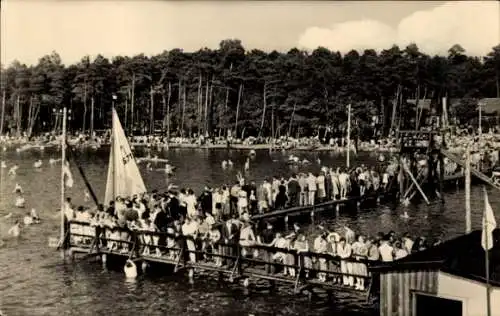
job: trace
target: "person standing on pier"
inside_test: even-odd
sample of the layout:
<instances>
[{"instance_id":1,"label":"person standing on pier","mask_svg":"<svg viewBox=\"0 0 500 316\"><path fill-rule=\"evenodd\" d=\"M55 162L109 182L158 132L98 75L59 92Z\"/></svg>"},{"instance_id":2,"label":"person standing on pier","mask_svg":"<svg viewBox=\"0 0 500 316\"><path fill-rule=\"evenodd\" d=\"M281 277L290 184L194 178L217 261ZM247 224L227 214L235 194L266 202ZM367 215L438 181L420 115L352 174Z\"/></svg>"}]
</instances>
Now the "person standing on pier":
<instances>
[{"instance_id":1,"label":"person standing on pier","mask_svg":"<svg viewBox=\"0 0 500 316\"><path fill-rule=\"evenodd\" d=\"M236 181L231 188L230 193L230 212L231 216L236 213L238 213L238 203L239 193L241 189L240 182L238 181Z\"/></svg>"},{"instance_id":2,"label":"person standing on pier","mask_svg":"<svg viewBox=\"0 0 500 316\"><path fill-rule=\"evenodd\" d=\"M179 208L179 212L181 217L185 218L187 215L187 208L186 197L187 199L186 191L183 187L178 194Z\"/></svg>"},{"instance_id":3,"label":"person standing on pier","mask_svg":"<svg viewBox=\"0 0 500 316\"><path fill-rule=\"evenodd\" d=\"M277 176L274 176L272 179L271 187L272 191L272 197L273 207L276 208L275 202L276 200L276 198L279 192L279 187L281 183Z\"/></svg>"},{"instance_id":4,"label":"person standing on pier","mask_svg":"<svg viewBox=\"0 0 500 316\"><path fill-rule=\"evenodd\" d=\"M339 242L337 246L337 253L340 258L341 258L341 272L344 274L351 274L353 273L352 268L352 262L348 261L348 260L351 256L352 252L351 245L345 241L347 240L343 237L342 237ZM343 276L343 284L349 286L354 286L354 278L351 276Z\"/></svg>"},{"instance_id":5,"label":"person standing on pier","mask_svg":"<svg viewBox=\"0 0 500 316\"><path fill-rule=\"evenodd\" d=\"M186 245L189 252L189 258L192 263L196 262L196 252L195 254L196 249L194 240L196 239L198 231L198 225L196 221L192 219L188 216L187 218L186 216L185 222L182 226L182 234L186 237Z\"/></svg>"},{"instance_id":6,"label":"person standing on pier","mask_svg":"<svg viewBox=\"0 0 500 316\"><path fill-rule=\"evenodd\" d=\"M300 206L304 206L308 205L308 187L306 175L304 173L300 173L299 176L298 182L300 187L299 204Z\"/></svg>"},{"instance_id":7,"label":"person standing on pier","mask_svg":"<svg viewBox=\"0 0 500 316\"><path fill-rule=\"evenodd\" d=\"M270 246L274 239L275 235L275 233L273 229L273 225L269 222L267 222L264 229L262 231L257 237L258 244ZM272 255L269 251L265 250L262 253L263 258L262 258L264 262L269 262L271 259ZM266 263L265 268L267 273L271 273L272 265Z\"/></svg>"},{"instance_id":8,"label":"person standing on pier","mask_svg":"<svg viewBox=\"0 0 500 316\"><path fill-rule=\"evenodd\" d=\"M380 258L377 241L375 238L371 237L367 240L366 246L368 250L367 258L369 261L373 261L375 262L379 260Z\"/></svg>"},{"instance_id":9,"label":"person standing on pier","mask_svg":"<svg viewBox=\"0 0 500 316\"><path fill-rule=\"evenodd\" d=\"M380 255L383 262L391 262L393 261L393 257L394 249L389 243L389 236L385 236L381 241L380 243L379 250Z\"/></svg>"},{"instance_id":10,"label":"person standing on pier","mask_svg":"<svg viewBox=\"0 0 500 316\"><path fill-rule=\"evenodd\" d=\"M278 190L278 194L276 195L275 202L275 209L284 209L286 206L288 199L286 192L286 188L284 182L281 182L283 183L279 185Z\"/></svg>"},{"instance_id":11,"label":"person standing on pier","mask_svg":"<svg viewBox=\"0 0 500 316\"><path fill-rule=\"evenodd\" d=\"M267 205L268 208L274 207L273 206L272 192L272 188L271 184L268 179L265 179L263 184L262 185L263 190L266 197Z\"/></svg>"},{"instance_id":12,"label":"person standing on pier","mask_svg":"<svg viewBox=\"0 0 500 316\"><path fill-rule=\"evenodd\" d=\"M194 218L198 215L197 206L197 199L192 189L188 189L187 195L185 199L186 206L187 210L187 215L193 219Z\"/></svg>"},{"instance_id":13,"label":"person standing on pier","mask_svg":"<svg viewBox=\"0 0 500 316\"><path fill-rule=\"evenodd\" d=\"M263 185L261 185L257 187L256 196L258 203L258 210L259 214L262 214L268 210L268 205L266 193Z\"/></svg>"},{"instance_id":14,"label":"person standing on pier","mask_svg":"<svg viewBox=\"0 0 500 316\"><path fill-rule=\"evenodd\" d=\"M363 262L352 262L353 268L353 273L361 276L360 277L356 277L355 286L357 290L364 290L365 286L365 279L368 275L368 270L366 264ZM368 254L368 249L365 240L364 236L359 235L356 242L352 243L352 254L356 260L362 261L366 259Z\"/></svg>"},{"instance_id":15,"label":"person standing on pier","mask_svg":"<svg viewBox=\"0 0 500 316\"><path fill-rule=\"evenodd\" d=\"M198 199L199 202L203 213L212 213L213 205L213 199L212 190L208 187L206 186L203 193L202 194Z\"/></svg>"},{"instance_id":16,"label":"person standing on pier","mask_svg":"<svg viewBox=\"0 0 500 316\"><path fill-rule=\"evenodd\" d=\"M331 191L333 201L337 200L338 197L340 197L340 192L339 187L340 189L339 177L338 179L339 173L339 168L335 171L334 172L332 168L330 168L330 173L332 192Z\"/></svg>"},{"instance_id":17,"label":"person standing on pier","mask_svg":"<svg viewBox=\"0 0 500 316\"><path fill-rule=\"evenodd\" d=\"M289 199L290 207L295 207L299 205L299 195L301 190L296 174L293 174L290 178L288 182L288 195Z\"/></svg>"},{"instance_id":18,"label":"person standing on pier","mask_svg":"<svg viewBox=\"0 0 500 316\"><path fill-rule=\"evenodd\" d=\"M317 186L316 177L311 173L310 172L307 178L308 199L308 204L306 205L314 205L316 196Z\"/></svg>"},{"instance_id":19,"label":"person standing on pier","mask_svg":"<svg viewBox=\"0 0 500 316\"><path fill-rule=\"evenodd\" d=\"M344 170L342 170L339 175L338 177L340 186L340 199L347 199L347 194L349 190L349 183L350 185L349 174Z\"/></svg>"},{"instance_id":20,"label":"person standing on pier","mask_svg":"<svg viewBox=\"0 0 500 316\"><path fill-rule=\"evenodd\" d=\"M313 251L317 253L327 253L328 249L328 243L326 239L327 236L326 232L324 232L318 236L314 241L313 247ZM320 258L318 259L319 263L319 270L326 271L328 267L327 262L325 258ZM326 273L324 272L319 272L318 274L318 278L320 281L325 282L326 280Z\"/></svg>"},{"instance_id":21,"label":"person standing on pier","mask_svg":"<svg viewBox=\"0 0 500 316\"><path fill-rule=\"evenodd\" d=\"M325 178L323 171L322 171L317 175L316 179L317 187L317 202L320 203L324 201L326 197Z\"/></svg>"},{"instance_id":22,"label":"person standing on pier","mask_svg":"<svg viewBox=\"0 0 500 316\"><path fill-rule=\"evenodd\" d=\"M214 191L212 195L212 213L218 222L222 217L222 212L223 196L223 192L221 188L219 188Z\"/></svg>"},{"instance_id":23,"label":"person standing on pier","mask_svg":"<svg viewBox=\"0 0 500 316\"><path fill-rule=\"evenodd\" d=\"M326 200L330 201L331 199L332 201L332 178L330 172L331 172L331 168L326 168L325 166L324 170L325 184L325 188Z\"/></svg>"}]
</instances>

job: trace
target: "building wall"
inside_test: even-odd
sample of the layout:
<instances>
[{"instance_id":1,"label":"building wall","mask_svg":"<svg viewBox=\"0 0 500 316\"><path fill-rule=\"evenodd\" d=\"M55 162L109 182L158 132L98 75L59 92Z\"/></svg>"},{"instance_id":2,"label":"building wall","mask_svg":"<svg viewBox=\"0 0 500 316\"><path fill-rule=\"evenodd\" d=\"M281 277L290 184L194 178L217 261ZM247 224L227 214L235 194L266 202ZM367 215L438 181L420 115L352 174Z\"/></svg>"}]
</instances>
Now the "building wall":
<instances>
[{"instance_id":1,"label":"building wall","mask_svg":"<svg viewBox=\"0 0 500 316\"><path fill-rule=\"evenodd\" d=\"M437 294L438 287L438 271L434 270L425 270L421 271L411 271L384 273L380 275L380 316L411 316L413 307L413 293L416 291L431 294Z\"/></svg>"},{"instance_id":2,"label":"building wall","mask_svg":"<svg viewBox=\"0 0 500 316\"><path fill-rule=\"evenodd\" d=\"M487 314L486 307L486 286L482 283L477 282L442 272L438 272L438 288L437 295L446 298L460 300L463 302L463 308L464 312L463 316L483 316ZM492 316L500 316L500 288L496 287L497 288L492 288L490 296L491 298L491 306Z\"/></svg>"}]
</instances>

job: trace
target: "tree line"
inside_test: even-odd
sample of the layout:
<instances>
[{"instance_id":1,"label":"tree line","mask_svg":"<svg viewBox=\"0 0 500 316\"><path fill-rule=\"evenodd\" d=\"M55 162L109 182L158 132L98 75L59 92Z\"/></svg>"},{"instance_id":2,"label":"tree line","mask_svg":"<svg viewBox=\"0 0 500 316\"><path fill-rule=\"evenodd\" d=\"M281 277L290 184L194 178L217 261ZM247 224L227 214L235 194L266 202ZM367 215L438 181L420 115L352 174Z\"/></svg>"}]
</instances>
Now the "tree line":
<instances>
[{"instance_id":1,"label":"tree line","mask_svg":"<svg viewBox=\"0 0 500 316\"><path fill-rule=\"evenodd\" d=\"M500 97L500 44L485 56L468 56L463 48L457 44L450 48L447 56L431 56L421 52L414 43L404 48L393 46L380 52L370 49L360 52L353 50L344 54L321 47L309 52L294 48L285 53L274 51L268 53L257 49L246 51L239 39L222 40L217 50L205 48L195 52L186 52L176 49L152 56L117 56L109 59L99 55L93 59L86 55L78 63L65 66L56 52L40 58L36 65L28 66L16 61L1 69L2 115L0 133L26 133L30 135L59 128L62 121L58 112L63 106L71 110L68 126L72 130L90 131L110 127L111 107L116 108L127 131L134 134L160 132L164 134L189 136L194 134L225 135L230 131L238 136L295 136L313 135L321 127L329 127L339 131L345 128L347 117L347 105L351 104L354 123L362 129L377 124L385 135L395 125L414 124L420 119L415 103L407 103L408 99L432 99L434 105L432 111L441 109L439 102L444 97L468 100L480 98ZM467 111L457 111L458 115L467 115Z\"/></svg>"}]
</instances>

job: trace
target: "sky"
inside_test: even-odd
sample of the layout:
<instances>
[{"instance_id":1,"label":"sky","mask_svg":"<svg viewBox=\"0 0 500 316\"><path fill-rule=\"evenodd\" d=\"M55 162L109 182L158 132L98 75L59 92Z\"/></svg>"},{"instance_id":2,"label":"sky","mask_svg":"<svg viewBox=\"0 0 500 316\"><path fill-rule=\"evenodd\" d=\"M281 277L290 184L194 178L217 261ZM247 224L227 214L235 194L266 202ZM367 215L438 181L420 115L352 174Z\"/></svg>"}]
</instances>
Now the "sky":
<instances>
[{"instance_id":1,"label":"sky","mask_svg":"<svg viewBox=\"0 0 500 316\"><path fill-rule=\"evenodd\" d=\"M311 50L321 46L344 53L352 49L362 50L368 48L382 50L396 44L403 46L415 42L423 52L430 54L445 54L450 47L459 42L470 55L485 55L495 46L500 44L500 3L495 1L419 1L362 1L358 2L340 1L163 1L103 0L95 1L73 0L3 0L1 4L1 64L9 64L15 60L28 64L36 64L39 58L54 51L58 52L65 64L77 62L85 55L95 56L101 54L109 58L117 55L156 54L179 47L185 51L195 51L203 47L217 48L221 40L229 38L239 38L246 49L253 49L287 51L294 47Z\"/></svg>"}]
</instances>

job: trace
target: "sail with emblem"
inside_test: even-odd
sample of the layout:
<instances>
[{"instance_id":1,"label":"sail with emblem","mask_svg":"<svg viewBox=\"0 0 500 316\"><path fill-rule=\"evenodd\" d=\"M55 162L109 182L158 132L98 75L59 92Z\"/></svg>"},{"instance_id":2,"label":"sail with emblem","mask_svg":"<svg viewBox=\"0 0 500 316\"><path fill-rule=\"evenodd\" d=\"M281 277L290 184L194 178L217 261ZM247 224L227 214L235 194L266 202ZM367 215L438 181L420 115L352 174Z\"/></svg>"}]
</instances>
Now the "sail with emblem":
<instances>
[{"instance_id":1,"label":"sail with emblem","mask_svg":"<svg viewBox=\"0 0 500 316\"><path fill-rule=\"evenodd\" d=\"M115 109L113 107L112 114L112 124L111 145L108 169L107 180L105 195L105 203L115 200L116 196L127 197L137 194L138 195L146 192L146 188L138 167L125 134Z\"/></svg>"}]
</instances>

